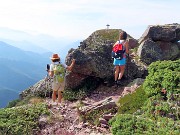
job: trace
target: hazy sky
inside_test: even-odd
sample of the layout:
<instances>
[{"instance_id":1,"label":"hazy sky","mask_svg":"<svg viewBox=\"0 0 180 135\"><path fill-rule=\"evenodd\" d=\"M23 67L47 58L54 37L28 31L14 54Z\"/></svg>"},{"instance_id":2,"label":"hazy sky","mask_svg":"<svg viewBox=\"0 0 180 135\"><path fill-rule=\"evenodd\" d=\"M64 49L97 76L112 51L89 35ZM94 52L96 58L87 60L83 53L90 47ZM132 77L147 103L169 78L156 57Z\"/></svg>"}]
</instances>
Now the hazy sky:
<instances>
[{"instance_id":1,"label":"hazy sky","mask_svg":"<svg viewBox=\"0 0 180 135\"><path fill-rule=\"evenodd\" d=\"M128 33L135 38L139 38L147 27L149 25L163 24L172 23L180 23L180 0L0 0L0 27L4 27L16 30L24 31L33 34L46 34L57 37L67 37L75 39L83 39L87 38L90 34L96 30L106 28L106 24L110 24L110 28L119 29L123 29Z\"/></svg>"}]
</instances>

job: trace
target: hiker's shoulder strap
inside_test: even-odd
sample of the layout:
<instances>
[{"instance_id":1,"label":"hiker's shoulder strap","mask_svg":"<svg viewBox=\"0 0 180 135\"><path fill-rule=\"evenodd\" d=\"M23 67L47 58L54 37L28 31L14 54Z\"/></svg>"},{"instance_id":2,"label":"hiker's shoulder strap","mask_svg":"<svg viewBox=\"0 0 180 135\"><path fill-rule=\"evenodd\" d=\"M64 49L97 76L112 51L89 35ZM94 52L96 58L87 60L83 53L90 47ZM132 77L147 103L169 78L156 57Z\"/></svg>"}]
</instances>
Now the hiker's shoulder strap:
<instances>
[{"instance_id":1,"label":"hiker's shoulder strap","mask_svg":"<svg viewBox=\"0 0 180 135\"><path fill-rule=\"evenodd\" d=\"M61 63L60 63L63 68L66 68L67 66Z\"/></svg>"},{"instance_id":2,"label":"hiker's shoulder strap","mask_svg":"<svg viewBox=\"0 0 180 135\"><path fill-rule=\"evenodd\" d=\"M54 69L54 64L52 63L51 62L49 71L53 71Z\"/></svg>"},{"instance_id":3,"label":"hiker's shoulder strap","mask_svg":"<svg viewBox=\"0 0 180 135\"><path fill-rule=\"evenodd\" d=\"M59 64L61 63L58 62L54 62L50 64L50 71L54 71L54 67L58 65Z\"/></svg>"},{"instance_id":4,"label":"hiker's shoulder strap","mask_svg":"<svg viewBox=\"0 0 180 135\"><path fill-rule=\"evenodd\" d=\"M118 43L123 45L128 41L125 40L121 40L117 41L120 42Z\"/></svg>"},{"instance_id":5,"label":"hiker's shoulder strap","mask_svg":"<svg viewBox=\"0 0 180 135\"><path fill-rule=\"evenodd\" d=\"M119 43L119 41L115 41L117 42L113 45L113 47Z\"/></svg>"}]
</instances>

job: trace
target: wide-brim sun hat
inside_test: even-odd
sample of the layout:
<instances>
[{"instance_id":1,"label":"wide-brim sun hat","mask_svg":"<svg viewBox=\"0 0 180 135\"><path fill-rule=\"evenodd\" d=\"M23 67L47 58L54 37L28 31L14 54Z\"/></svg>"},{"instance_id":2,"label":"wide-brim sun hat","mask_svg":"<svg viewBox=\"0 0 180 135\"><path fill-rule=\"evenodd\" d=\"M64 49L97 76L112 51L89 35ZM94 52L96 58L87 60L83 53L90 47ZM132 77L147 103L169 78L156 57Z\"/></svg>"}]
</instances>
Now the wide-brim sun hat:
<instances>
[{"instance_id":1,"label":"wide-brim sun hat","mask_svg":"<svg viewBox=\"0 0 180 135\"><path fill-rule=\"evenodd\" d=\"M59 55L57 54L53 54L52 57L49 58L52 60L60 59Z\"/></svg>"}]
</instances>

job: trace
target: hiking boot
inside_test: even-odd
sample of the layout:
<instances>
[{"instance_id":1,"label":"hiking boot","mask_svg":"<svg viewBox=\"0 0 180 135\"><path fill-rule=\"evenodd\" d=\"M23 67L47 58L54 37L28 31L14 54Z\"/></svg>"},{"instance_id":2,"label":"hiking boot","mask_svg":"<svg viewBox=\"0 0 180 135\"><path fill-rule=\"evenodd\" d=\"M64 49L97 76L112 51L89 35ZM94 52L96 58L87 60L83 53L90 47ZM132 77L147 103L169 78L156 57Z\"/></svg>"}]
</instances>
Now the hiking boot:
<instances>
[{"instance_id":1,"label":"hiking boot","mask_svg":"<svg viewBox=\"0 0 180 135\"><path fill-rule=\"evenodd\" d=\"M119 87L117 85L117 81L114 81L113 87Z\"/></svg>"},{"instance_id":2,"label":"hiking boot","mask_svg":"<svg viewBox=\"0 0 180 135\"><path fill-rule=\"evenodd\" d=\"M117 80L117 86L119 87L121 85L121 81L119 80Z\"/></svg>"}]
</instances>

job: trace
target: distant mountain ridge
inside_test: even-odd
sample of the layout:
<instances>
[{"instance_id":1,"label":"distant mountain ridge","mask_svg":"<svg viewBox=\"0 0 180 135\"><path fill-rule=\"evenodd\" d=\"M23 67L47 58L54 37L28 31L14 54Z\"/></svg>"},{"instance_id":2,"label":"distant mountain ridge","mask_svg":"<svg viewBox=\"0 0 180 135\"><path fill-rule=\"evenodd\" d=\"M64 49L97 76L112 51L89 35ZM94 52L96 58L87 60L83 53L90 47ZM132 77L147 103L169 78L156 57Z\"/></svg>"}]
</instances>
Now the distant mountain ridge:
<instances>
[{"instance_id":1,"label":"distant mountain ridge","mask_svg":"<svg viewBox=\"0 0 180 135\"><path fill-rule=\"evenodd\" d=\"M43 53L50 52L50 50L48 50L33 43L29 41L24 40L22 41L16 41L8 39L0 38L0 40L7 43L13 45L11 46L17 47L25 51L29 51L37 53L41 53L42 54Z\"/></svg>"},{"instance_id":2,"label":"distant mountain ridge","mask_svg":"<svg viewBox=\"0 0 180 135\"><path fill-rule=\"evenodd\" d=\"M67 50L71 48L77 48L79 44L80 40L78 39L76 40L68 38L62 37L54 37L47 34L34 34L18 30L11 29L3 27L0 27L0 41L3 41L14 46L22 49L26 51L32 51L37 53L43 53L49 51L54 53L58 53L63 55L63 60L65 57L65 51L67 54Z\"/></svg>"},{"instance_id":3,"label":"distant mountain ridge","mask_svg":"<svg viewBox=\"0 0 180 135\"><path fill-rule=\"evenodd\" d=\"M27 88L31 86L43 78L46 74L45 68L47 63L51 63L50 59L49 59L52 53L57 53L61 56L61 61L64 65L65 61L65 58L70 48L76 48L79 46L80 40L74 40L61 37L60 38L54 37L47 35L42 34L36 35L28 33L23 31L15 30L7 28L0 27L0 94L4 95L7 100L5 101L0 97L0 108L5 107L8 102L18 97L18 93ZM13 95L9 95L10 92Z\"/></svg>"},{"instance_id":4,"label":"distant mountain ridge","mask_svg":"<svg viewBox=\"0 0 180 135\"><path fill-rule=\"evenodd\" d=\"M22 90L26 89L45 77L46 73L45 69L47 63L51 63L50 59L49 59L52 54L52 52L38 53L30 51L26 51L14 46L2 41L0 41L0 95L6 95L6 101L3 100L3 98L0 98L0 108L5 107L9 101L10 101L18 97L18 95ZM59 46L58 49L57 53L59 53L61 58L61 61L64 65L65 61L65 58L67 53L70 48L75 48L79 45L79 41L78 41L63 47ZM9 95L9 93L11 93L14 95Z\"/></svg>"},{"instance_id":5,"label":"distant mountain ridge","mask_svg":"<svg viewBox=\"0 0 180 135\"><path fill-rule=\"evenodd\" d=\"M34 84L38 81L45 77L46 73L45 68L46 68L46 64L51 62L50 61L49 56L53 54L50 52L40 54L28 51L24 51L16 47L10 45L4 42L0 41L0 95L7 95L5 96L8 102L9 101L18 97L18 93ZM0 99L0 107L5 107L7 103L1 98ZM13 95L9 95L8 93L13 93Z\"/></svg>"}]
</instances>

